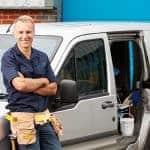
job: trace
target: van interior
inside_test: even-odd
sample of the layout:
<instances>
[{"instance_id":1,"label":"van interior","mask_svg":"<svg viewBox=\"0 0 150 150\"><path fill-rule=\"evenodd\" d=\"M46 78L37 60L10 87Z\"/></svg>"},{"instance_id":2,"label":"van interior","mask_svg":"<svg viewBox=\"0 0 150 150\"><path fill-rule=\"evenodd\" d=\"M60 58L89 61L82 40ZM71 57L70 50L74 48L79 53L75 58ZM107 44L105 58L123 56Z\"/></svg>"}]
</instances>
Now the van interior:
<instances>
[{"instance_id":1,"label":"van interior","mask_svg":"<svg viewBox=\"0 0 150 150\"><path fill-rule=\"evenodd\" d=\"M117 94L118 104L122 104L119 106L124 106L124 104L129 104L129 108L118 107L118 112L121 113L130 113L134 116L135 122L135 126L134 135L137 135L140 127L140 124L142 112L141 97L141 92L142 90L141 83L143 76L143 69L144 64L143 63L142 52L140 44L140 38L138 34L139 33L130 33L128 34L110 34L109 39L110 37L110 48L111 52L115 78L116 88ZM118 126L119 131L120 133L120 126Z\"/></svg>"},{"instance_id":2,"label":"van interior","mask_svg":"<svg viewBox=\"0 0 150 150\"><path fill-rule=\"evenodd\" d=\"M116 83L116 87L118 95L118 99L119 97L121 104L125 98L131 94L133 94L132 92L138 88L137 85L140 80L141 80L142 74L142 63L140 55L140 49L136 41L132 40L129 40L125 41L115 41L111 43L111 52L114 69L115 79Z\"/></svg>"}]
</instances>

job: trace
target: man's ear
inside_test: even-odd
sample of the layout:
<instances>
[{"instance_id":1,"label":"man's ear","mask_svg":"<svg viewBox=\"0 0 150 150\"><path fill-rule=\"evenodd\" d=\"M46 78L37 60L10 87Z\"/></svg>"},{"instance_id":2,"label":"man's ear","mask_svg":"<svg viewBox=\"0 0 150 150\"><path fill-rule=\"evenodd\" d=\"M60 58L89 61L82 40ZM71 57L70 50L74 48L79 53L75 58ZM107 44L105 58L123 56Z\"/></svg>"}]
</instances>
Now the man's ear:
<instances>
[{"instance_id":1,"label":"man's ear","mask_svg":"<svg viewBox=\"0 0 150 150\"><path fill-rule=\"evenodd\" d=\"M14 22L11 26L10 31L13 35L14 37L15 28L14 30L15 27Z\"/></svg>"},{"instance_id":2,"label":"man's ear","mask_svg":"<svg viewBox=\"0 0 150 150\"><path fill-rule=\"evenodd\" d=\"M17 35L15 29L12 33L12 35L13 35L15 39L17 39Z\"/></svg>"}]
</instances>

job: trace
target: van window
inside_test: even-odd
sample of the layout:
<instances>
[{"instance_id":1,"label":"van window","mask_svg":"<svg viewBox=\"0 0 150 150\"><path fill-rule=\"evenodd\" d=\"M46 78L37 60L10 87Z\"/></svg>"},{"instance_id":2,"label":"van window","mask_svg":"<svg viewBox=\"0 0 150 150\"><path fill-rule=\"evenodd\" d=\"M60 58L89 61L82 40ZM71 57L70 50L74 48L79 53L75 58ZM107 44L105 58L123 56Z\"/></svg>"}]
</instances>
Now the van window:
<instances>
[{"instance_id":1,"label":"van window","mask_svg":"<svg viewBox=\"0 0 150 150\"><path fill-rule=\"evenodd\" d=\"M74 51L71 51L69 55L64 63L62 68L59 73L58 78L60 82L62 79L70 79L75 81L76 79L76 75L75 64L75 60Z\"/></svg>"},{"instance_id":2,"label":"van window","mask_svg":"<svg viewBox=\"0 0 150 150\"><path fill-rule=\"evenodd\" d=\"M38 49L46 53L48 56L50 60L51 61L56 52L60 45L62 41L62 37L58 36L35 36L33 43L33 47Z\"/></svg>"},{"instance_id":3,"label":"van window","mask_svg":"<svg viewBox=\"0 0 150 150\"><path fill-rule=\"evenodd\" d=\"M106 65L104 49L104 44L102 40L96 39L98 40L92 40L81 42L74 47L75 56L76 62L77 72L76 70L77 76L77 80L79 87L79 95L85 95L89 94L100 93L106 91L107 91L107 84Z\"/></svg>"},{"instance_id":4,"label":"van window","mask_svg":"<svg viewBox=\"0 0 150 150\"><path fill-rule=\"evenodd\" d=\"M71 52L67 58L68 58L64 63L64 64L58 76L58 77L60 80L65 79L71 79L77 81L78 85L78 92L79 96L81 99L85 97L83 96L95 96L95 94L104 94L107 90L107 81L106 66L105 53L104 48L104 44L103 40L99 39L94 39L96 40L91 40L83 41L77 44L73 47Z\"/></svg>"}]
</instances>

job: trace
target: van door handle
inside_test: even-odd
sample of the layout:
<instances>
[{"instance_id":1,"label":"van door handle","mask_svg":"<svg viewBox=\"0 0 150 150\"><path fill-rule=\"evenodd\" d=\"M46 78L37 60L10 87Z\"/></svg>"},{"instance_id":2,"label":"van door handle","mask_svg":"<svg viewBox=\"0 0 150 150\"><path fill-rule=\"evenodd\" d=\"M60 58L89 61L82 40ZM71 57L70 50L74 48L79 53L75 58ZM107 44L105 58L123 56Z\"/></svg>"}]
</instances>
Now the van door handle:
<instances>
[{"instance_id":1,"label":"van door handle","mask_svg":"<svg viewBox=\"0 0 150 150\"><path fill-rule=\"evenodd\" d=\"M102 103L102 109L111 108L109 107L114 107L114 103L111 101L104 101L106 102Z\"/></svg>"}]
</instances>

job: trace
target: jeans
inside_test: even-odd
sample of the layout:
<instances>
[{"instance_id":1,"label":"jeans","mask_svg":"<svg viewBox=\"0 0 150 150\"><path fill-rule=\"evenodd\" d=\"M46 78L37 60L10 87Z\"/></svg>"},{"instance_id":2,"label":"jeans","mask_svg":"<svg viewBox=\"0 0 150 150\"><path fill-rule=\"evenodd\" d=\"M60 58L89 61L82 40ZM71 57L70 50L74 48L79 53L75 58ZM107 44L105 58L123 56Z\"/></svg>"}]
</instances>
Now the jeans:
<instances>
[{"instance_id":1,"label":"jeans","mask_svg":"<svg viewBox=\"0 0 150 150\"><path fill-rule=\"evenodd\" d=\"M37 138L36 142L34 144L26 145L20 145L18 146L19 150L62 150L61 145L57 136L55 133L55 132L49 123L42 125L36 125Z\"/></svg>"}]
</instances>

